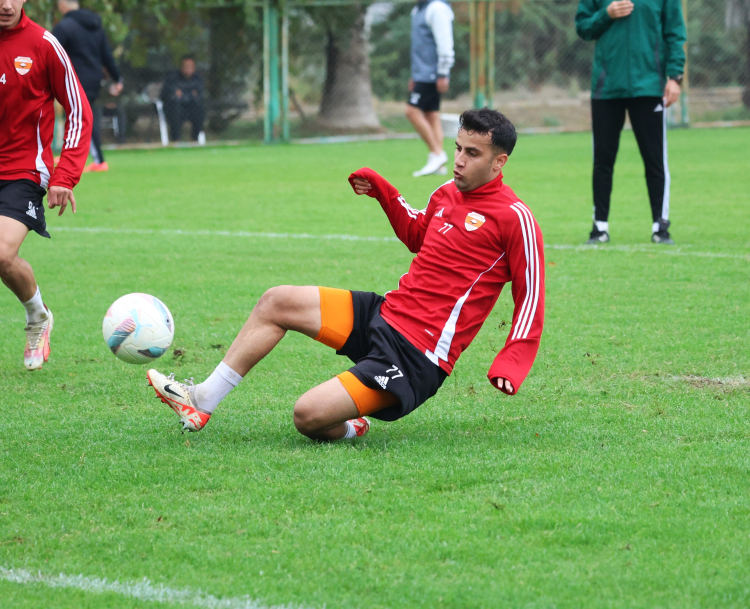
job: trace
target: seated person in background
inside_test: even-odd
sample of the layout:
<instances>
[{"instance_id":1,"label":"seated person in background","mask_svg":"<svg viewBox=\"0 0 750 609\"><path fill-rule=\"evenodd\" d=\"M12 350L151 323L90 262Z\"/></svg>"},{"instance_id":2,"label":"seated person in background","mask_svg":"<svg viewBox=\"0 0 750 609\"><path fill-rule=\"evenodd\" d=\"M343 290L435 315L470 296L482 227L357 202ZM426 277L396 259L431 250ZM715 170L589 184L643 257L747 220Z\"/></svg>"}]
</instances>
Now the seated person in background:
<instances>
[{"instance_id":1,"label":"seated person in background","mask_svg":"<svg viewBox=\"0 0 750 609\"><path fill-rule=\"evenodd\" d=\"M179 141L182 127L187 120L191 123L193 140L199 140L199 134L203 131L204 113L204 83L202 77L196 73L196 66L194 57L187 55L182 57L180 70L170 73L165 80L161 95L172 141Z\"/></svg>"}]
</instances>

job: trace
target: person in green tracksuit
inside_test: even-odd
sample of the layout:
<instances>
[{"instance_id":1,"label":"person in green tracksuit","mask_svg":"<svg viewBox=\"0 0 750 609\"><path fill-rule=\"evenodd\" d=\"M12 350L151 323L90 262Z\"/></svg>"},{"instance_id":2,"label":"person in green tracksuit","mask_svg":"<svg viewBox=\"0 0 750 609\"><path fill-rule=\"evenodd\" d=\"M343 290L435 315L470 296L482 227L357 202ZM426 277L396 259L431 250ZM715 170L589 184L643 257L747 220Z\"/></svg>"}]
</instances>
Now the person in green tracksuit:
<instances>
[{"instance_id":1,"label":"person in green tracksuit","mask_svg":"<svg viewBox=\"0 0 750 609\"><path fill-rule=\"evenodd\" d=\"M621 132L627 111L645 166L646 179L652 213L652 243L674 244L669 232L670 175L668 166L666 132L666 109L680 97L685 60L686 31L680 0L580 0L575 19L577 33L584 41L596 40L592 79L592 119L594 158L593 179L594 221L588 244L606 243L610 240L608 221L613 172Z\"/></svg>"}]
</instances>

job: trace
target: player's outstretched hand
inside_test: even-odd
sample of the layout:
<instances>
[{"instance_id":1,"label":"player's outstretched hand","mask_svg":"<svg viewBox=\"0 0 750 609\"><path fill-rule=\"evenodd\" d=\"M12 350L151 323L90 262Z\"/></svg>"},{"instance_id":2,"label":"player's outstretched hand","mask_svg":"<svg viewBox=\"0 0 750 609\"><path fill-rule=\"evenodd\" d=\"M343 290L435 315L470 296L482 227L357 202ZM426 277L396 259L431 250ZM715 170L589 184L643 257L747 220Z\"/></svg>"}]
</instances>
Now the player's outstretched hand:
<instances>
[{"instance_id":1,"label":"player's outstretched hand","mask_svg":"<svg viewBox=\"0 0 750 609\"><path fill-rule=\"evenodd\" d=\"M357 177L353 177L351 182L356 194L361 195L365 194L370 191L372 187L371 183L367 180L363 178Z\"/></svg>"},{"instance_id":2,"label":"player's outstretched hand","mask_svg":"<svg viewBox=\"0 0 750 609\"><path fill-rule=\"evenodd\" d=\"M499 389L505 393L512 395L514 391L514 388L512 384L509 380L502 378L497 378L496 381L498 389Z\"/></svg>"},{"instance_id":3,"label":"player's outstretched hand","mask_svg":"<svg viewBox=\"0 0 750 609\"><path fill-rule=\"evenodd\" d=\"M70 189L60 186L50 186L48 193L48 205L51 210L56 207L60 207L59 216L63 215L69 200L71 204L72 212L76 214L76 204L72 189Z\"/></svg>"}]
</instances>

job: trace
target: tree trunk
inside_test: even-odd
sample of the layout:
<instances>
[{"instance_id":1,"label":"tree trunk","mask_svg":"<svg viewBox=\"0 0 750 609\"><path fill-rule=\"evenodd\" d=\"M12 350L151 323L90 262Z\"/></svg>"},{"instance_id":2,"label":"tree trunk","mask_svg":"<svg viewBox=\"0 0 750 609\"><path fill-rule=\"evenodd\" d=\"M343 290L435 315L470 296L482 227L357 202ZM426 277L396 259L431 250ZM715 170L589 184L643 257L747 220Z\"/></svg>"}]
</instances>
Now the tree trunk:
<instances>
[{"instance_id":1,"label":"tree trunk","mask_svg":"<svg viewBox=\"0 0 750 609\"><path fill-rule=\"evenodd\" d=\"M364 26L364 11L358 10L357 16L348 23L348 27L335 27L340 24L329 23L327 28L326 63L326 74L319 116L320 123L325 126L339 130L371 130L381 128L373 107L370 73L370 63Z\"/></svg>"}]
</instances>

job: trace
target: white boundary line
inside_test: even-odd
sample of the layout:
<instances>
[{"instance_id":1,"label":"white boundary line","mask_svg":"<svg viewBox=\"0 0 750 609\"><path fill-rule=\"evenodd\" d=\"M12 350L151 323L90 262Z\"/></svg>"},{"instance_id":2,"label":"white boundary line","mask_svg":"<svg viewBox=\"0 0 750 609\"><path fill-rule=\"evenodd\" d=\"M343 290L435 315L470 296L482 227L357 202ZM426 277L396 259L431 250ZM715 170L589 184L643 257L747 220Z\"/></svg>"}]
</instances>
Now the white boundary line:
<instances>
[{"instance_id":1,"label":"white boundary line","mask_svg":"<svg viewBox=\"0 0 750 609\"><path fill-rule=\"evenodd\" d=\"M219 598L200 590L176 589L159 584L153 584L146 579L130 582L108 581L102 578L92 578L81 575L47 575L22 569L0 567L0 580L21 584L40 584L54 588L74 589L93 594L112 593L146 602L168 603L198 607L202 609L292 609L300 606L286 605L267 606L248 597Z\"/></svg>"},{"instance_id":2,"label":"white boundary line","mask_svg":"<svg viewBox=\"0 0 750 609\"><path fill-rule=\"evenodd\" d=\"M682 257L717 258L735 259L744 260L750 262L750 253L745 255L734 254L719 252L704 252L685 250L679 247L666 246L662 245L578 245L556 244L545 244L545 249L556 250L589 251L639 253L658 254Z\"/></svg>"},{"instance_id":3,"label":"white boundary line","mask_svg":"<svg viewBox=\"0 0 750 609\"><path fill-rule=\"evenodd\" d=\"M54 232L88 233L93 234L122 234L197 237L212 236L242 238L292 239L327 240L370 242L399 242L397 237L382 237L339 234L280 233L266 232L199 230L164 229L139 229L100 227L79 227L62 226L52 227ZM750 262L750 253L744 255L719 252L703 252L686 250L678 247L655 245L589 245L545 244L545 249L550 250L592 251L659 254L682 257L738 259Z\"/></svg>"},{"instance_id":4,"label":"white boundary line","mask_svg":"<svg viewBox=\"0 0 750 609\"><path fill-rule=\"evenodd\" d=\"M397 237L371 237L341 234L321 235L302 233L280 233L233 231L227 231L164 229L121 229L106 227L53 227L54 232L96 233L153 235L194 237L207 236L215 236L247 238L294 239L309 239L382 242L399 242Z\"/></svg>"}]
</instances>

